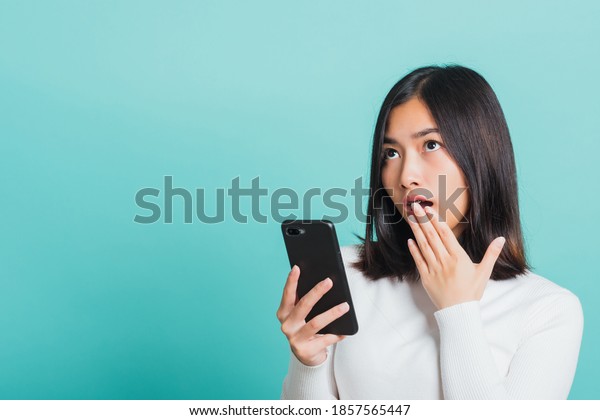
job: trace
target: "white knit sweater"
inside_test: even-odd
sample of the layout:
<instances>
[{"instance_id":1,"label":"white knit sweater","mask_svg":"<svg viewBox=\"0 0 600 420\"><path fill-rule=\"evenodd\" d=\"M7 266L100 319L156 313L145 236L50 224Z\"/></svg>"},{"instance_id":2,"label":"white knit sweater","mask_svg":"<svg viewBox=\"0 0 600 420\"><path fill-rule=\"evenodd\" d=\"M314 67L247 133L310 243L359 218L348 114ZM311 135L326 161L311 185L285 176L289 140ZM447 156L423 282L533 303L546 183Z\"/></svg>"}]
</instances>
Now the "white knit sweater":
<instances>
[{"instance_id":1,"label":"white knit sweater","mask_svg":"<svg viewBox=\"0 0 600 420\"><path fill-rule=\"evenodd\" d=\"M489 280L481 300L467 302L437 310L420 283L394 282L387 278L372 282L349 264L358 258L356 246L346 246L341 249L359 325L359 332L328 348L328 357L322 364L312 367L304 365L291 353L288 373L284 380L281 399L567 399L576 369L583 330L583 313L579 299L570 291L530 271L513 279L497 281Z\"/></svg>"}]
</instances>

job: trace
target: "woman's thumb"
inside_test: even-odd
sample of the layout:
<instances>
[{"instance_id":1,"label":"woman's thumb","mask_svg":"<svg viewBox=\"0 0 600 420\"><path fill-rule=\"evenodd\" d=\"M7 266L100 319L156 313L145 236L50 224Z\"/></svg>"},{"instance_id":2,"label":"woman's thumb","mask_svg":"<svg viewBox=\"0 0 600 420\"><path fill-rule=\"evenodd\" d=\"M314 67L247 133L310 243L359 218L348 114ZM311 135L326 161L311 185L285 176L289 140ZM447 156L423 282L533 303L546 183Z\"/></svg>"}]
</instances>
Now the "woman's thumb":
<instances>
[{"instance_id":1,"label":"woman's thumb","mask_svg":"<svg viewBox=\"0 0 600 420\"><path fill-rule=\"evenodd\" d=\"M493 268L501 252L506 241L505 237L498 237L489 245L487 250L481 262L478 267L482 272L481 274L488 280L493 270Z\"/></svg>"}]
</instances>

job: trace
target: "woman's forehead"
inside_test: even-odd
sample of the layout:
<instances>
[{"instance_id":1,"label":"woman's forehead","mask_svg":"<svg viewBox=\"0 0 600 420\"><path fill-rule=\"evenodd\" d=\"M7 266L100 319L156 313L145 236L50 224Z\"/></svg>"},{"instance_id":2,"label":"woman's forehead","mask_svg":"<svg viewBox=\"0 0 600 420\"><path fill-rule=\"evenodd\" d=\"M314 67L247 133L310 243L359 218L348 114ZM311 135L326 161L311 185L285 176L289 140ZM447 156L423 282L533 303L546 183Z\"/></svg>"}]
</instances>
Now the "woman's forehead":
<instances>
[{"instance_id":1,"label":"woman's forehead","mask_svg":"<svg viewBox=\"0 0 600 420\"><path fill-rule=\"evenodd\" d=\"M437 129L437 125L427 107L419 100L413 99L405 103L397 106L392 109L387 120L386 129L386 136L391 138L398 137L402 137L406 139L416 139L432 132L432 131L425 133L425 130Z\"/></svg>"}]
</instances>

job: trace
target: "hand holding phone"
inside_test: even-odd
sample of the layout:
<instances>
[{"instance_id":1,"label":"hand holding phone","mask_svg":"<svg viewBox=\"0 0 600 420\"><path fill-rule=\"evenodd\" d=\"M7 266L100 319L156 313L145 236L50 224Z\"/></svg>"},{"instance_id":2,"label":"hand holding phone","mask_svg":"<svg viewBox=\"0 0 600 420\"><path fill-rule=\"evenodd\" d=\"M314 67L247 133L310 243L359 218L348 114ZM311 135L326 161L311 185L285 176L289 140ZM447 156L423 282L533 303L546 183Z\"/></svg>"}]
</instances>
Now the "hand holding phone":
<instances>
[{"instance_id":1,"label":"hand holding phone","mask_svg":"<svg viewBox=\"0 0 600 420\"><path fill-rule=\"evenodd\" d=\"M324 362L327 356L326 348L331 345L344 339L347 336L332 334L316 335L320 330L349 311L349 305L345 302L334 307L306 322L305 319L319 299L331 289L332 285L331 279L325 279L317 284L306 294L299 301L296 296L297 285L300 274L299 266L294 266L289 274L285 285L281 302L276 314L281 324L281 330L288 339L292 351L300 362L308 366L315 366Z\"/></svg>"},{"instance_id":2,"label":"hand holding phone","mask_svg":"<svg viewBox=\"0 0 600 420\"><path fill-rule=\"evenodd\" d=\"M358 330L358 325L333 222L325 220L287 220L282 223L282 231L290 263L293 267L288 277L277 316L282 325L281 329L286 336L295 355L305 365L313 366L322 363L326 357L326 347L343 339L347 335L355 334Z\"/></svg>"}]
</instances>

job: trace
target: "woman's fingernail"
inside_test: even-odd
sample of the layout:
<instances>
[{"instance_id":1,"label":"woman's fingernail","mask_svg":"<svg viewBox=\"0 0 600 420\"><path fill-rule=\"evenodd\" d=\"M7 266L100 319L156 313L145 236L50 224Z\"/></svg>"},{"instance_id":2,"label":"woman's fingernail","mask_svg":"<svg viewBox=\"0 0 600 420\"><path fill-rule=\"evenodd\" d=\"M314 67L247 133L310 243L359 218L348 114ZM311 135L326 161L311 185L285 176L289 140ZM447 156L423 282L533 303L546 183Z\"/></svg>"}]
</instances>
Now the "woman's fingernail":
<instances>
[{"instance_id":1,"label":"woman's fingernail","mask_svg":"<svg viewBox=\"0 0 600 420\"><path fill-rule=\"evenodd\" d=\"M349 304L347 302L343 302L345 303L340 304L339 309L340 307L340 310L344 312L348 310L349 308Z\"/></svg>"}]
</instances>

